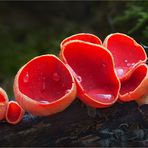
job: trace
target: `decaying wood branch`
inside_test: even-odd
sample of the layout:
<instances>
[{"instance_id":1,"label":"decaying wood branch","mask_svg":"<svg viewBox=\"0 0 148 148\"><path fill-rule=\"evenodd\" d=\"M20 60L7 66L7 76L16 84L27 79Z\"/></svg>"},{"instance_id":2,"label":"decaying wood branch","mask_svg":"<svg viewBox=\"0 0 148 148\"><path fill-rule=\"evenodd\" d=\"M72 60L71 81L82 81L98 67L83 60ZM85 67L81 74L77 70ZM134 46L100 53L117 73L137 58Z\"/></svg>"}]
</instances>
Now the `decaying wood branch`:
<instances>
[{"instance_id":1,"label":"decaying wood branch","mask_svg":"<svg viewBox=\"0 0 148 148\"><path fill-rule=\"evenodd\" d=\"M134 102L122 104L118 103L111 107L110 108L93 110L87 107L78 100L76 100L71 106L64 111L55 115L48 117L34 117L29 114L25 115L22 122L16 126L10 125L5 122L0 122L0 136L1 134L0 142L0 146L122 146L148 146L148 107L146 104L140 108Z\"/></svg>"}]
</instances>

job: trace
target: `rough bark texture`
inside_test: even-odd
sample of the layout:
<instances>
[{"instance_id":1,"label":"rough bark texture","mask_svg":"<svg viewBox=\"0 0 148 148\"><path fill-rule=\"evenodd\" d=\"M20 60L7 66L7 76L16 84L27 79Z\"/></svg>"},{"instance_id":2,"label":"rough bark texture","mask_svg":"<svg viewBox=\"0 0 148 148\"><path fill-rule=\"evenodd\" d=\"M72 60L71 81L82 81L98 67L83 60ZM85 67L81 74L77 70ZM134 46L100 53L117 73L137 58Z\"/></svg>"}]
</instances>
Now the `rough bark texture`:
<instances>
[{"instance_id":1,"label":"rough bark texture","mask_svg":"<svg viewBox=\"0 0 148 148\"><path fill-rule=\"evenodd\" d=\"M139 108L136 103L133 102L121 104L122 103L117 103L113 106L109 108L103 109L99 109L95 110L91 108L87 107L78 100L76 100L71 106L64 111L55 115L48 117L34 117L28 114L25 115L22 122L16 126L10 125L5 122L0 122L0 136L1 134L0 142L0 146L46 146L116 146L120 147L127 146L138 146L142 147L143 146L148 147L148 128L147 130L148 124L148 106L146 105L142 106Z\"/></svg>"}]
</instances>

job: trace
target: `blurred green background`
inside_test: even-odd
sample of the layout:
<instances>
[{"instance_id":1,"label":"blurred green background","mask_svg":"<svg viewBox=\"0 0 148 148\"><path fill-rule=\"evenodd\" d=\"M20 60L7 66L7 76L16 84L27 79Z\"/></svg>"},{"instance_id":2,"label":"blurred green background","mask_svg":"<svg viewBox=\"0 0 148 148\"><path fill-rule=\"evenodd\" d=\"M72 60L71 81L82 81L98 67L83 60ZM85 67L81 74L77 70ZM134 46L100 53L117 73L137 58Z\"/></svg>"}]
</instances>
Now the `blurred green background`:
<instances>
[{"instance_id":1,"label":"blurred green background","mask_svg":"<svg viewBox=\"0 0 148 148\"><path fill-rule=\"evenodd\" d=\"M58 55L60 42L65 38L73 34L81 32L86 32L95 34L103 40L109 34L115 32L122 32L127 34L135 38L138 42L148 46L148 1L81 1L77 1L73 2L67 1L31 2L27 1L21 2L10 2L0 2L0 86L4 88L7 92L10 98L13 97L13 80L19 68L32 58L38 55L49 53L52 53Z\"/></svg>"}]
</instances>

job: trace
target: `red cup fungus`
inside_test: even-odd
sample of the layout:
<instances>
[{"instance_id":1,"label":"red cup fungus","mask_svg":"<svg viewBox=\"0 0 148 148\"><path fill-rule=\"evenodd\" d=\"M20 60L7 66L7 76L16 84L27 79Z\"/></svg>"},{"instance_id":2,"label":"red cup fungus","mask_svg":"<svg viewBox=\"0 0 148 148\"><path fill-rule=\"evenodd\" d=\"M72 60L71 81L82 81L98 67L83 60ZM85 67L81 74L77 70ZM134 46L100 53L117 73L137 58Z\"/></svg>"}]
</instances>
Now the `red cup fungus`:
<instances>
[{"instance_id":1,"label":"red cup fungus","mask_svg":"<svg viewBox=\"0 0 148 148\"><path fill-rule=\"evenodd\" d=\"M75 98L76 94L76 87L73 76L71 74L62 61L55 56L50 54L49 55L45 55L39 56L34 58L26 64L20 69L16 75L14 82L14 92L16 99L23 108L25 110L29 112L34 115L42 116L46 116L54 114L62 111L72 103L72 102Z\"/></svg>"},{"instance_id":2,"label":"red cup fungus","mask_svg":"<svg viewBox=\"0 0 148 148\"><path fill-rule=\"evenodd\" d=\"M5 91L5 89L4 91L1 87L0 90L0 120L1 120L5 119L5 115L8 102L8 97Z\"/></svg>"},{"instance_id":3,"label":"red cup fungus","mask_svg":"<svg viewBox=\"0 0 148 148\"><path fill-rule=\"evenodd\" d=\"M129 79L126 80L121 83L121 88L119 97L121 101L130 101L139 99L139 98L148 93L148 70L146 65L144 64L140 64L142 65L137 66L129 78Z\"/></svg>"},{"instance_id":4,"label":"red cup fungus","mask_svg":"<svg viewBox=\"0 0 148 148\"><path fill-rule=\"evenodd\" d=\"M124 34L120 33L115 33L106 37L106 38L103 44L112 54L115 62L115 66L116 72L121 82L121 88L119 98L122 101L129 101L136 100L141 97L147 93L148 83L147 72L148 74L147 66L143 63L146 63L147 57L146 53L142 46L138 44L135 40L128 36Z\"/></svg>"},{"instance_id":5,"label":"red cup fungus","mask_svg":"<svg viewBox=\"0 0 148 148\"><path fill-rule=\"evenodd\" d=\"M102 45L102 41L96 36L92 34L88 33L79 33L74 35L73 35L69 37L68 37L61 42L60 47L62 50L63 45L69 41L76 40L85 41L83 42L88 42L96 44Z\"/></svg>"},{"instance_id":6,"label":"red cup fungus","mask_svg":"<svg viewBox=\"0 0 148 148\"><path fill-rule=\"evenodd\" d=\"M115 67L117 74L121 81L128 78L130 74L136 66L137 65L142 64L140 63L145 63L147 59L147 55L146 55L145 51L142 46L138 44L135 40L128 36L124 34L120 33L116 33L108 35L103 43L104 47L106 47L112 54L114 58L115 63Z\"/></svg>"},{"instance_id":7,"label":"red cup fungus","mask_svg":"<svg viewBox=\"0 0 148 148\"><path fill-rule=\"evenodd\" d=\"M22 120L24 114L24 110L22 108L18 103L19 102L13 101L9 101L7 106L6 115L6 121L9 123L14 125L18 123Z\"/></svg>"},{"instance_id":8,"label":"red cup fungus","mask_svg":"<svg viewBox=\"0 0 148 148\"><path fill-rule=\"evenodd\" d=\"M118 79L114 70L114 62L112 58L112 56L109 51L102 46L95 44L78 40L73 40L71 41L67 41L62 47L61 54L60 52L60 57L72 73L76 81L77 86L78 96L83 102L92 107L97 108L101 108L110 106L115 103L118 97L119 90L120 88L120 84Z\"/></svg>"},{"instance_id":9,"label":"red cup fungus","mask_svg":"<svg viewBox=\"0 0 148 148\"><path fill-rule=\"evenodd\" d=\"M143 47L130 37L121 33L115 33L107 36L103 44L97 36L87 33L78 33L63 40L60 45L61 50L60 53L60 59L53 55L49 54L36 57L31 60L22 67L20 69L16 75L14 82L14 92L17 102L11 101L8 104L8 98L4 90L0 88L0 121L6 116L7 123L16 124L22 119L25 110L34 115L43 116L51 115L62 111L70 105L77 95L81 100L89 106L96 108L102 108L110 106L116 102L118 98L123 102L135 100L139 103L148 102L148 68L146 64L147 56Z\"/></svg>"}]
</instances>

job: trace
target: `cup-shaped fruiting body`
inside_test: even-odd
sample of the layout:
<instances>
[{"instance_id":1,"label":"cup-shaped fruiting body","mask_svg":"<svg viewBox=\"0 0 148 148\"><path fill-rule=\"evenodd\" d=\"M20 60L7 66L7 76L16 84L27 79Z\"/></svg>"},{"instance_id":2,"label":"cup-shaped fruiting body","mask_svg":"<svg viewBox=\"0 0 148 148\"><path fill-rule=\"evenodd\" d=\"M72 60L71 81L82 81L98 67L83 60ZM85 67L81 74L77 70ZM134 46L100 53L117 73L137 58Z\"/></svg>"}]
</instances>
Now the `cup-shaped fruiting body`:
<instances>
[{"instance_id":1,"label":"cup-shaped fruiting body","mask_svg":"<svg viewBox=\"0 0 148 148\"><path fill-rule=\"evenodd\" d=\"M11 124L15 124L14 125L19 123L22 119L24 115L25 112L24 111L20 105L19 106L18 102L14 101L9 101L7 106L6 115L6 121Z\"/></svg>"},{"instance_id":2,"label":"cup-shaped fruiting body","mask_svg":"<svg viewBox=\"0 0 148 148\"><path fill-rule=\"evenodd\" d=\"M138 64L145 63L147 59L147 55L146 55L145 51L142 46L137 43L134 39L124 34L120 33L115 33L107 36L103 44L112 54L114 58L116 71L118 76L119 77L121 81L125 79L128 79L129 76L132 71Z\"/></svg>"},{"instance_id":3,"label":"cup-shaped fruiting body","mask_svg":"<svg viewBox=\"0 0 148 148\"><path fill-rule=\"evenodd\" d=\"M120 86L119 80L114 70L114 65L112 57L109 51L107 51L104 47L99 45L81 41L75 40L67 42L63 46L63 50L61 50L60 57L64 62L66 65L70 70L75 78L78 90L78 96L83 102L92 107L97 108L101 108L109 106L115 103L118 97Z\"/></svg>"},{"instance_id":4,"label":"cup-shaped fruiting body","mask_svg":"<svg viewBox=\"0 0 148 148\"><path fill-rule=\"evenodd\" d=\"M6 110L8 102L8 97L5 91L1 88L0 89L0 120L3 120L5 117Z\"/></svg>"},{"instance_id":5,"label":"cup-shaped fruiting body","mask_svg":"<svg viewBox=\"0 0 148 148\"><path fill-rule=\"evenodd\" d=\"M76 85L73 77L69 70L68 70L63 62L55 56L54 55L46 54L48 55L44 55L36 57L23 66L18 72L15 78L14 85L14 92L16 99L23 108L27 111L34 115L42 116L46 116L51 115L64 110L66 107L70 105L75 98L76 94Z\"/></svg>"},{"instance_id":6,"label":"cup-shaped fruiting body","mask_svg":"<svg viewBox=\"0 0 148 148\"><path fill-rule=\"evenodd\" d=\"M136 100L147 94L148 94L148 70L147 65L143 64L140 64L140 65L136 67L129 77L129 78L121 82L121 88L119 98L120 100L125 102L129 101Z\"/></svg>"},{"instance_id":7,"label":"cup-shaped fruiting body","mask_svg":"<svg viewBox=\"0 0 148 148\"><path fill-rule=\"evenodd\" d=\"M68 42L68 41L77 40L88 42L101 45L102 43L102 41L96 36L92 34L88 33L77 33L79 34L75 34L69 37L68 37L61 42L60 47L62 51L62 49L64 44Z\"/></svg>"}]
</instances>

